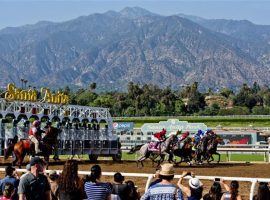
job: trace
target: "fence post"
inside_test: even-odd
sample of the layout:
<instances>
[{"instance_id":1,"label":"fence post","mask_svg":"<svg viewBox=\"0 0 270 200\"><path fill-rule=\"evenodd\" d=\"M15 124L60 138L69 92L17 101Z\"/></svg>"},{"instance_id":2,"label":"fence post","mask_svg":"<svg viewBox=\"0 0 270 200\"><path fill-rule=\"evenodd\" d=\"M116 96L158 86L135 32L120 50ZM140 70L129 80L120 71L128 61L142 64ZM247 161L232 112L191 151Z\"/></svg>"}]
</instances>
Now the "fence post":
<instances>
[{"instance_id":1,"label":"fence post","mask_svg":"<svg viewBox=\"0 0 270 200\"><path fill-rule=\"evenodd\" d=\"M257 179L253 179L252 181L250 193L250 200L252 200L254 195L254 192L257 181Z\"/></svg>"},{"instance_id":2,"label":"fence post","mask_svg":"<svg viewBox=\"0 0 270 200\"><path fill-rule=\"evenodd\" d=\"M153 174L152 174L148 176L148 179L145 186L145 193L149 187L150 184L153 178Z\"/></svg>"}]
</instances>

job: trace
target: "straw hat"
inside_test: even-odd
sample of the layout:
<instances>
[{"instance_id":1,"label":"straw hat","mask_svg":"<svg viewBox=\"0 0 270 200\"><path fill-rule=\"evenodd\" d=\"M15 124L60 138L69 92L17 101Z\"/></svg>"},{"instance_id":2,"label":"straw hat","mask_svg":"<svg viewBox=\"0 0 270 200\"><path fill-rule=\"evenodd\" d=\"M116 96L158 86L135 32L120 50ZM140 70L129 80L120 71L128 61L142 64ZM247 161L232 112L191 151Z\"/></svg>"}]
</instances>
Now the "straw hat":
<instances>
[{"instance_id":1,"label":"straw hat","mask_svg":"<svg viewBox=\"0 0 270 200\"><path fill-rule=\"evenodd\" d=\"M192 178L190 179L189 180L189 186L194 189L197 189L202 186L202 185L201 181L197 178Z\"/></svg>"},{"instance_id":2,"label":"straw hat","mask_svg":"<svg viewBox=\"0 0 270 200\"><path fill-rule=\"evenodd\" d=\"M166 163L162 165L161 164L161 169L159 173L160 175L165 176L169 176L174 175L174 171L173 164Z\"/></svg>"}]
</instances>

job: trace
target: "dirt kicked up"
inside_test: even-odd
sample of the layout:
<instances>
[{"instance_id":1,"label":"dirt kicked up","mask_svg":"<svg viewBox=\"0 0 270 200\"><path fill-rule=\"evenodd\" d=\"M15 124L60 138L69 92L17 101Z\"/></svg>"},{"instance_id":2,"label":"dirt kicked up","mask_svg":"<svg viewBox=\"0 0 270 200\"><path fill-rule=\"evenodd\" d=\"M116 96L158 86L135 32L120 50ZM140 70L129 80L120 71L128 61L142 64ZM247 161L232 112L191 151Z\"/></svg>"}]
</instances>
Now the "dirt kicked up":
<instances>
[{"instance_id":1,"label":"dirt kicked up","mask_svg":"<svg viewBox=\"0 0 270 200\"><path fill-rule=\"evenodd\" d=\"M182 171L191 171L195 173L195 175L202 176L210 176L233 177L237 177L260 178L270 178L270 164L261 164L239 163L222 163L218 164L205 164L201 166L192 166L182 165L175 167L175 171L177 175L182 174ZM134 161L125 161L118 163L111 161L100 160L95 163L88 161L80 161L79 168L80 171L89 171L92 165L97 164L101 166L103 172L115 172L138 173L148 173L153 174L155 171L155 167L152 167L152 162L145 162L145 167L138 168ZM125 177L125 180L130 180L134 181L137 186L141 194L143 194L147 178L133 177ZM239 191L243 198L243 199L248 200L251 184L248 182L240 182L240 187ZM50 163L49 169L61 170L64 162L60 161L61 162L54 162ZM202 180L204 187L204 194L208 192L212 184L212 181ZM103 176L101 181L108 182L113 182L113 176ZM3 178L5 173L1 172L0 177ZM8 165L2 162L1 167ZM173 180L176 184L177 179Z\"/></svg>"}]
</instances>

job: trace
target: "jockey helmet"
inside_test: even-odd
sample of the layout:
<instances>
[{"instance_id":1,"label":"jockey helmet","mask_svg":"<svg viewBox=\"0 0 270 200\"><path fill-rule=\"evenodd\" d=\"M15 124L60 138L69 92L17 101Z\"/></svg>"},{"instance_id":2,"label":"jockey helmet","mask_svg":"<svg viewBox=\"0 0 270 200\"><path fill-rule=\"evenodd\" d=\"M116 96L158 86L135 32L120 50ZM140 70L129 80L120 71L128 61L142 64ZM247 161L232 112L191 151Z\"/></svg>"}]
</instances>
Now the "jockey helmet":
<instances>
[{"instance_id":1,"label":"jockey helmet","mask_svg":"<svg viewBox=\"0 0 270 200\"><path fill-rule=\"evenodd\" d=\"M205 133L207 135L212 132L212 129L207 129Z\"/></svg>"},{"instance_id":2,"label":"jockey helmet","mask_svg":"<svg viewBox=\"0 0 270 200\"><path fill-rule=\"evenodd\" d=\"M33 121L32 125L35 127L41 126L40 125L40 121L38 120L34 120L36 121Z\"/></svg>"},{"instance_id":3,"label":"jockey helmet","mask_svg":"<svg viewBox=\"0 0 270 200\"><path fill-rule=\"evenodd\" d=\"M197 133L197 135L203 135L204 134L202 130L199 129Z\"/></svg>"}]
</instances>

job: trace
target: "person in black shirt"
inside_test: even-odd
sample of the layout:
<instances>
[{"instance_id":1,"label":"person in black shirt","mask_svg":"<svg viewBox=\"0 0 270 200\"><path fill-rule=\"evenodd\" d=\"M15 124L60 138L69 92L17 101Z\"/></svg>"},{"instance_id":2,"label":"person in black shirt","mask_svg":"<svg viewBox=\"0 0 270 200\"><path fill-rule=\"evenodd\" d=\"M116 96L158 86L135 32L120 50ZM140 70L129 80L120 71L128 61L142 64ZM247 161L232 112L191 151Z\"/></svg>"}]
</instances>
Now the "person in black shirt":
<instances>
[{"instance_id":1,"label":"person in black shirt","mask_svg":"<svg viewBox=\"0 0 270 200\"><path fill-rule=\"evenodd\" d=\"M127 185L125 184L123 184L124 178L121 173L118 172L114 174L114 182L112 192L112 194L118 194L121 199L122 200L128 200L129 198L129 189Z\"/></svg>"}]
</instances>

